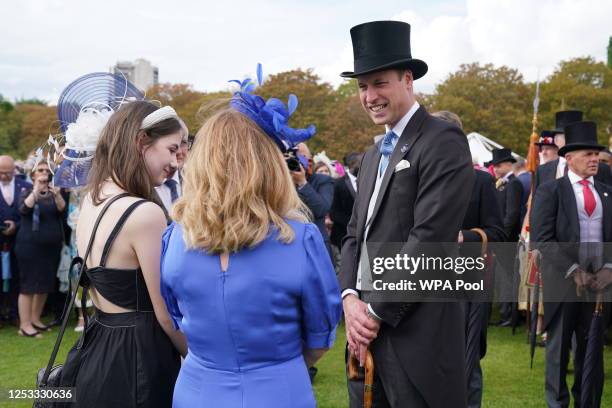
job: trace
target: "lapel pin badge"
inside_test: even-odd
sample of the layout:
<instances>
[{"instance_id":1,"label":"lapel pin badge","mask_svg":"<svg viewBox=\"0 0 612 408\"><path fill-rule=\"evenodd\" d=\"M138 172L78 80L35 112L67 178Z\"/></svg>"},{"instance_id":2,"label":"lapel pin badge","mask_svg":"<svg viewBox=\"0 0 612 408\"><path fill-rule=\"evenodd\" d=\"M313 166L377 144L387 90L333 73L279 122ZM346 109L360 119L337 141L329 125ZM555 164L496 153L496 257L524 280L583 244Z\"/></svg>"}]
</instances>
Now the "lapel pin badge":
<instances>
[{"instance_id":1,"label":"lapel pin badge","mask_svg":"<svg viewBox=\"0 0 612 408\"><path fill-rule=\"evenodd\" d=\"M408 149L408 145L406 144L407 145L403 145L401 148L401 153L405 153Z\"/></svg>"},{"instance_id":2,"label":"lapel pin badge","mask_svg":"<svg viewBox=\"0 0 612 408\"><path fill-rule=\"evenodd\" d=\"M604 192L604 196L607 197L608 197L608 193L606 192Z\"/></svg>"}]
</instances>

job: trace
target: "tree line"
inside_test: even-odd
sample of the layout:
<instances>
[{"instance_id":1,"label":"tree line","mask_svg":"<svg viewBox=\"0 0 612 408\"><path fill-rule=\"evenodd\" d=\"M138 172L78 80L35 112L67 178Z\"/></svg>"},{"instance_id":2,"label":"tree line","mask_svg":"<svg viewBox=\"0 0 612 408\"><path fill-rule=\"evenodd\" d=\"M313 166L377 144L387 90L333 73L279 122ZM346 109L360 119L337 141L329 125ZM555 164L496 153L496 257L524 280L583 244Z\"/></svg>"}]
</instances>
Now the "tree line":
<instances>
[{"instance_id":1,"label":"tree line","mask_svg":"<svg viewBox=\"0 0 612 408\"><path fill-rule=\"evenodd\" d=\"M525 156L532 127L533 106L536 84L525 80L519 70L505 66L497 67L491 64L473 63L462 65L436 86L432 94L417 94L417 100L430 111L448 110L460 115L466 134L475 131ZM325 150L330 157L339 159L349 152L365 150L372 142L374 136L384 133L384 128L372 124L360 105L357 85L354 80L347 81L336 88L320 79L312 69L297 69L268 76L257 92L265 98L272 96L284 98L292 93L298 96L300 106L290 123L297 128L313 123L317 126L317 134L309 144L314 152ZM597 121L599 142L606 145L612 133L612 69L590 57L582 57L559 62L551 75L541 81L538 130L554 128L554 112L566 109L577 109L585 112L585 120ZM50 133L57 132L58 126L55 107L35 99L10 102L0 97L0 153L25 158L33 149L44 144ZM203 92L195 90L192 85L163 83L155 86L147 91L147 98L174 107L193 133L197 132L203 120L218 106L225 105L231 96L231 91Z\"/></svg>"}]
</instances>

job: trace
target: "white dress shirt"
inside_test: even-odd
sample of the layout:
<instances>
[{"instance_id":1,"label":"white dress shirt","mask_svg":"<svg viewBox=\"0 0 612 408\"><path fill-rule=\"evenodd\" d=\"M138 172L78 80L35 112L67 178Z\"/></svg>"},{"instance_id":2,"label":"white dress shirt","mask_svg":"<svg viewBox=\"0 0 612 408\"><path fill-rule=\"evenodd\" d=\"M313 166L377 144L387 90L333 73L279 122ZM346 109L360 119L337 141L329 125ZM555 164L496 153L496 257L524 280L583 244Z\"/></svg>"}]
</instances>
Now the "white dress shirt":
<instances>
[{"instance_id":1,"label":"white dress shirt","mask_svg":"<svg viewBox=\"0 0 612 408\"><path fill-rule=\"evenodd\" d=\"M14 201L15 180L14 176L13 179L8 183L0 183L0 189L3 197L6 203L10 206L12 205Z\"/></svg>"},{"instance_id":2,"label":"white dress shirt","mask_svg":"<svg viewBox=\"0 0 612 408\"><path fill-rule=\"evenodd\" d=\"M171 198L171 193L170 189L167 185L163 184L162 185L155 187L158 195L169 214L173 205ZM177 170L171 178L177 182L176 184L178 197L182 195L181 181L179 175L179 170Z\"/></svg>"},{"instance_id":3,"label":"white dress shirt","mask_svg":"<svg viewBox=\"0 0 612 408\"><path fill-rule=\"evenodd\" d=\"M377 171L377 177L374 190L370 199L367 213L366 224L364 235L364 240L362 243L358 243L362 248L362 254L365 253L364 249L370 225L370 219L373 213L384 175ZM397 123L392 129L387 125L385 125L386 133L392 130L398 137L393 142L394 151L398 141L410 120L421 105L416 101L409 110ZM362 282L361 261L359 261L357 274L356 287L357 291L352 289L345 289L342 294L343 299L347 295L352 293L359 296L358 290L361 290ZM388 167L387 167L386 171L394 171ZM377 169L380 168L380 160Z\"/></svg>"},{"instance_id":4,"label":"white dress shirt","mask_svg":"<svg viewBox=\"0 0 612 408\"><path fill-rule=\"evenodd\" d=\"M563 157L559 156L558 161L555 178L558 179L564 176L565 169L567 165L566 163L566 159Z\"/></svg>"},{"instance_id":5,"label":"white dress shirt","mask_svg":"<svg viewBox=\"0 0 612 408\"><path fill-rule=\"evenodd\" d=\"M357 192L357 179L349 170L347 173L352 186L354 191Z\"/></svg>"}]
</instances>

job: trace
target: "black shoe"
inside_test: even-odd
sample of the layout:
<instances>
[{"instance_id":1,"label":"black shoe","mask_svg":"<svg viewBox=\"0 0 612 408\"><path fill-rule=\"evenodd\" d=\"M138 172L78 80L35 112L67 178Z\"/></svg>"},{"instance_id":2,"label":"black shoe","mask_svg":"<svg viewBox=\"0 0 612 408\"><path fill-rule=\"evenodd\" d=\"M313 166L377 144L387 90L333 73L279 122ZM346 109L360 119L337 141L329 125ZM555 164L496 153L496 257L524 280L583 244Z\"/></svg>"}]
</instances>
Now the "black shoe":
<instances>
[{"instance_id":1,"label":"black shoe","mask_svg":"<svg viewBox=\"0 0 612 408\"><path fill-rule=\"evenodd\" d=\"M311 383L312 384L316 375L318 371L318 369L314 366L308 368L308 371Z\"/></svg>"},{"instance_id":2,"label":"black shoe","mask_svg":"<svg viewBox=\"0 0 612 408\"><path fill-rule=\"evenodd\" d=\"M502 320L496 325L499 327L507 327L511 326L511 320Z\"/></svg>"},{"instance_id":3,"label":"black shoe","mask_svg":"<svg viewBox=\"0 0 612 408\"><path fill-rule=\"evenodd\" d=\"M19 329L18 334L27 338L38 338L42 337L38 331L32 332L34 333L29 333L22 329Z\"/></svg>"}]
</instances>

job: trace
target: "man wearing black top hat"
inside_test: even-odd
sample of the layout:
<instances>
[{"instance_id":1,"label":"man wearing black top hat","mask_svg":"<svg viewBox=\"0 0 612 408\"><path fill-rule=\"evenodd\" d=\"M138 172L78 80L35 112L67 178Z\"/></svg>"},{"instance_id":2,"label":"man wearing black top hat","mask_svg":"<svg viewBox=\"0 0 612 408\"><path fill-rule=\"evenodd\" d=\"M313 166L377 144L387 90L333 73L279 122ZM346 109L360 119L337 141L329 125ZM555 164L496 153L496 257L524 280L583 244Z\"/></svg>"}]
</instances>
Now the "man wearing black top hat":
<instances>
[{"instance_id":1,"label":"man wearing black top hat","mask_svg":"<svg viewBox=\"0 0 612 408\"><path fill-rule=\"evenodd\" d=\"M516 162L510 149L503 148L492 150L493 158L490 163L493 164L496 177L496 187L498 194L498 201L501 207L504 229L509 242L514 242L518 241L521 225L520 226L521 199L523 191L523 187L520 181L514 175L512 171L512 164Z\"/></svg>"},{"instance_id":2,"label":"man wearing black top hat","mask_svg":"<svg viewBox=\"0 0 612 408\"><path fill-rule=\"evenodd\" d=\"M385 125L385 136L365 153L359 172L357 195L343 244L340 276L349 352L364 361L367 346L372 353L375 367L374 407L466 407L464 310L460 303L435 303L363 302L368 295L362 291L360 256L366 242L402 242L408 255L413 254L415 245L422 242L456 242L468 204L474 178L467 138L457 126L431 116L414 98L413 82L427 73L427 64L410 56L410 24L393 21L378 21L358 25L351 29L354 58L354 71L341 73L344 78L357 78L360 99L365 110L375 124ZM363 384L349 381L350 407L362 407Z\"/></svg>"},{"instance_id":3,"label":"man wearing black top hat","mask_svg":"<svg viewBox=\"0 0 612 408\"><path fill-rule=\"evenodd\" d=\"M493 165L496 178L496 184L497 196L503 221L503 226L508 242L518 242L521 226L521 210L523 190L522 184L512 171L513 164L517 161L512 155L511 149L506 148L493 149L492 153L493 157L489 163ZM514 261L515 257L513 252L505 251L503 254L498 254L497 261L509 278L514 278ZM501 302L499 310L500 312L500 320L498 324L503 327L510 326L514 304L513 302ZM507 293L504 297L514 297L514 293ZM512 290L509 286L507 289Z\"/></svg>"},{"instance_id":4,"label":"man wearing black top hat","mask_svg":"<svg viewBox=\"0 0 612 408\"><path fill-rule=\"evenodd\" d=\"M536 170L534 181L534 191L543 183L563 177L566 172L566 162L564 157L559 157L556 159L540 165ZM565 144L564 127L572 123L582 121L583 113L577 110L568 110L555 113L555 129L551 131L545 131L553 134L554 142L558 148L562 148ZM612 186L612 175L610 169L600 165L595 179Z\"/></svg>"},{"instance_id":5,"label":"man wearing black top hat","mask_svg":"<svg viewBox=\"0 0 612 408\"><path fill-rule=\"evenodd\" d=\"M568 407L570 400L566 379L570 345L575 333L574 364L575 379L572 392L576 406L580 406L582 377L585 359L586 341L595 303L586 301L593 298L593 292L605 289L612 280L612 261L609 248L601 252L602 244L612 242L612 187L603 184L594 177L598 170L598 154L604 147L597 143L596 125L592 122L576 122L565 127L566 144L558 151L567 161L568 173L561 178L542 184L537 190L533 201L531 215L531 243L543 252L541 267L545 297L551 300L544 302L544 328L548 333L546 353L546 377L545 386L546 400L549 407ZM589 393L590 407L599 407L603 388L603 359L600 353L596 361L589 361L590 367L596 367L591 378L594 385L593 392Z\"/></svg>"}]
</instances>

